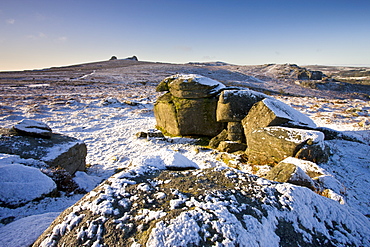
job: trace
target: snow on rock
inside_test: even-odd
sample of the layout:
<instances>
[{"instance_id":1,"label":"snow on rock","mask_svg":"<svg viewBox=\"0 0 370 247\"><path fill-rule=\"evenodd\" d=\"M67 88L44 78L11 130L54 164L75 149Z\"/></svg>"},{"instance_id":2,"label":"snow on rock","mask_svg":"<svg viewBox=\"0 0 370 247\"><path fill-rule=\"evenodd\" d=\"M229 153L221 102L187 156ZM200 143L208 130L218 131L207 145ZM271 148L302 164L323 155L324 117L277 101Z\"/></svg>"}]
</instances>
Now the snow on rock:
<instances>
[{"instance_id":1,"label":"snow on rock","mask_svg":"<svg viewBox=\"0 0 370 247\"><path fill-rule=\"evenodd\" d=\"M61 212L51 212L42 214L29 216L13 222L1 228L0 229L0 239L2 247L16 247L29 246L33 244L33 243L45 230L60 213Z\"/></svg>"},{"instance_id":2,"label":"snow on rock","mask_svg":"<svg viewBox=\"0 0 370 247\"><path fill-rule=\"evenodd\" d=\"M158 85L157 89L160 91L170 91L173 96L180 98L205 98L210 97L215 95L225 88L226 86L220 82L204 76L195 74L177 74L166 78Z\"/></svg>"},{"instance_id":3,"label":"snow on rock","mask_svg":"<svg viewBox=\"0 0 370 247\"><path fill-rule=\"evenodd\" d=\"M52 134L52 131L50 127L46 124L42 122L33 120L25 119L13 126L13 127L17 132L21 134L34 136L37 137L43 137L50 138Z\"/></svg>"},{"instance_id":4,"label":"snow on rock","mask_svg":"<svg viewBox=\"0 0 370 247\"><path fill-rule=\"evenodd\" d=\"M271 110L274 112L277 117L284 118L289 120L291 124L295 124L299 126L305 126L313 128L317 127L316 126L316 124L308 117L302 113L289 106L282 102L274 99L268 98L267 98L263 100L264 104Z\"/></svg>"},{"instance_id":5,"label":"snow on rock","mask_svg":"<svg viewBox=\"0 0 370 247\"><path fill-rule=\"evenodd\" d=\"M41 197L44 195L49 193L56 189L56 185L53 180L41 172L39 169L19 164L11 164L4 162L0 160L0 202L6 205L17 206L28 202Z\"/></svg>"},{"instance_id":6,"label":"snow on rock","mask_svg":"<svg viewBox=\"0 0 370 247\"><path fill-rule=\"evenodd\" d=\"M89 175L84 172L80 171L77 171L73 180L78 184L79 188L83 189L86 191L90 191L94 189L101 181L102 183L102 178L100 177Z\"/></svg>"},{"instance_id":7,"label":"snow on rock","mask_svg":"<svg viewBox=\"0 0 370 247\"><path fill-rule=\"evenodd\" d=\"M316 194L309 189L284 183L277 184L237 170L228 168L216 168L186 171L173 171L153 169L148 168L143 174L129 168L113 176L59 216L34 244L34 246L52 246L61 245L72 246L88 244L118 246L123 243L116 240L122 239L126 246L138 245L145 246L295 246L369 246L370 220L352 208Z\"/></svg>"},{"instance_id":8,"label":"snow on rock","mask_svg":"<svg viewBox=\"0 0 370 247\"><path fill-rule=\"evenodd\" d=\"M200 167L196 163L190 160L179 152L171 151L173 150L164 150L158 151L148 155L144 155L136 158L132 160L132 166L138 168L147 169L147 166L162 169L184 170L187 169L197 169Z\"/></svg>"}]
</instances>

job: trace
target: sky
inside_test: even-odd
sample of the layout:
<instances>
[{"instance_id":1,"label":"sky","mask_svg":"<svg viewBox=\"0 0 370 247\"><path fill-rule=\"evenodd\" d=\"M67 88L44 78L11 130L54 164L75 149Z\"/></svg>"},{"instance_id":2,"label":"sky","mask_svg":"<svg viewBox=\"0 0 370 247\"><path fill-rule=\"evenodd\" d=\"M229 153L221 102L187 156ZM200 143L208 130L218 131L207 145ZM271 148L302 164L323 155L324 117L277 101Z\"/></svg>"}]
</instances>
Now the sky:
<instances>
[{"instance_id":1,"label":"sky","mask_svg":"<svg viewBox=\"0 0 370 247\"><path fill-rule=\"evenodd\" d=\"M142 61L164 62L177 63L219 61L241 65L273 63L294 63L300 65L314 64L327 65L370 65L370 0L233 0L182 0L98 0L0 0L0 71L34 69L68 65L107 60L114 55L120 59L135 55Z\"/></svg>"}]
</instances>

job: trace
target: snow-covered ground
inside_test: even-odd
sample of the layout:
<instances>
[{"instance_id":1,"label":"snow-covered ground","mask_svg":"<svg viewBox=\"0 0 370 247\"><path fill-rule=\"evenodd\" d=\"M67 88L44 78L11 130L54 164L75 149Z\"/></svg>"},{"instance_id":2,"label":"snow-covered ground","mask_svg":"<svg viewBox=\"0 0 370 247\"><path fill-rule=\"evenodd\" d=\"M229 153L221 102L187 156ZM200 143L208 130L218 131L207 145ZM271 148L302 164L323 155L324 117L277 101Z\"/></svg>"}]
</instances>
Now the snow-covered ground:
<instances>
[{"instance_id":1,"label":"snow-covered ground","mask_svg":"<svg viewBox=\"0 0 370 247\"><path fill-rule=\"evenodd\" d=\"M61 93L50 89L48 84L43 84L39 89L39 94L20 95L8 93L2 100L0 118L2 127L11 127L20 120L25 118L46 122L55 133L60 133L80 139L86 143L88 151L86 162L88 167L87 172L77 172L75 180L84 188L91 191L99 182L108 178L118 169L129 165L132 160L151 154L171 151L179 152L201 168L206 168L227 165L216 159L217 152L196 145L194 140L185 138L148 139L138 138L134 135L138 132L155 129L155 119L153 113L153 105L156 98L159 94L154 92L155 83L149 85L141 84L133 84L106 90L106 87L97 87L85 92L76 88ZM327 141L333 154L328 162L319 166L329 172L345 186L346 190L343 196L347 204L365 215L370 216L370 142L370 121L369 117L370 107L369 101L359 100L341 100L324 98L275 96L280 100L309 116L319 127L327 127L345 132L355 136L367 144L339 140ZM18 208L12 209L0 207L0 219L2 223L12 222L8 224L0 224L0 246L28 246L42 233L58 214L81 198L83 195L63 196L55 198L46 198L37 202L32 202ZM104 72L95 71L81 77L95 76ZM166 76L172 72L162 72Z\"/></svg>"}]
</instances>

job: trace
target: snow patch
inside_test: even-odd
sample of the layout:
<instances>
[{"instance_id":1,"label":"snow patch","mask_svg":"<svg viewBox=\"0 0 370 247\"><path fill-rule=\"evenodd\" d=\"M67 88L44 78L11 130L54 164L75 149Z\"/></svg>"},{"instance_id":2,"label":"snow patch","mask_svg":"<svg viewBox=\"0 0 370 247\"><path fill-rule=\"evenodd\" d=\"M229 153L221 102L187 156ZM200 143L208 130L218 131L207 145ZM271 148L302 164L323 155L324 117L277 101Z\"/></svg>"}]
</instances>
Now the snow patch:
<instances>
[{"instance_id":1,"label":"snow patch","mask_svg":"<svg viewBox=\"0 0 370 247\"><path fill-rule=\"evenodd\" d=\"M33 200L51 192L56 189L56 185L53 180L44 174L37 168L25 166L20 164L10 164L0 161L0 201L8 204L15 205L25 203Z\"/></svg>"}]
</instances>

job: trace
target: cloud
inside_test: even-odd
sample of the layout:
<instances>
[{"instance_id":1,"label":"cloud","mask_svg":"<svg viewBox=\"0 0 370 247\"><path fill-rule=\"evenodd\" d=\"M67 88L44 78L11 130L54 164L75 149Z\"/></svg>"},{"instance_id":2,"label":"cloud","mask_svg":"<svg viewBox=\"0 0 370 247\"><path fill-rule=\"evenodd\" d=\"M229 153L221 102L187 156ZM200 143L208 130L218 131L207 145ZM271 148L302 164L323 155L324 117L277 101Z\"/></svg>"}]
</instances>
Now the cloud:
<instances>
[{"instance_id":1,"label":"cloud","mask_svg":"<svg viewBox=\"0 0 370 247\"><path fill-rule=\"evenodd\" d=\"M7 18L6 23L11 25L15 24L15 19L8 19Z\"/></svg>"},{"instance_id":2,"label":"cloud","mask_svg":"<svg viewBox=\"0 0 370 247\"><path fill-rule=\"evenodd\" d=\"M27 39L36 40L40 39L47 38L47 35L41 32L37 33L39 34L33 35L34 34L30 35L27 35L26 37Z\"/></svg>"}]
</instances>

